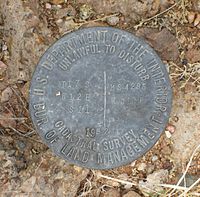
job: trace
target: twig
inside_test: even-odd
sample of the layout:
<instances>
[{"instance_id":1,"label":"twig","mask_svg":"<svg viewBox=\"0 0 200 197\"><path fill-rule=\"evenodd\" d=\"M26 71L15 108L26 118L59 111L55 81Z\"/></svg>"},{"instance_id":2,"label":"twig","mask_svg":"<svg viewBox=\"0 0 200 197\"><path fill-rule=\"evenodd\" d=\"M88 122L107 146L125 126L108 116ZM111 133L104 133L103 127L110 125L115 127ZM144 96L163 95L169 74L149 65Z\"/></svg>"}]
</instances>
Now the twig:
<instances>
[{"instance_id":1,"label":"twig","mask_svg":"<svg viewBox=\"0 0 200 197\"><path fill-rule=\"evenodd\" d=\"M36 174L43 162L43 158L41 158L41 161L37 167L34 173L34 176ZM30 192L29 190L28 195L29 197L32 192L34 187L37 180L36 180L32 186Z\"/></svg>"},{"instance_id":2,"label":"twig","mask_svg":"<svg viewBox=\"0 0 200 197\"><path fill-rule=\"evenodd\" d=\"M15 118L1 118L0 116L0 120L26 120L28 118L17 118L19 117Z\"/></svg>"},{"instance_id":3,"label":"twig","mask_svg":"<svg viewBox=\"0 0 200 197\"><path fill-rule=\"evenodd\" d=\"M162 15L172 9L176 6L182 1L180 0L179 2L175 3L170 7L163 11L151 17L141 21L139 24L134 26L135 30L136 29L141 26L145 23L150 21L155 18Z\"/></svg>"},{"instance_id":4,"label":"twig","mask_svg":"<svg viewBox=\"0 0 200 197\"><path fill-rule=\"evenodd\" d=\"M21 130L20 132L18 128L18 130L12 127L9 127L18 134L24 137L28 137L34 133L36 132L34 130L30 131L29 132L24 134Z\"/></svg>"},{"instance_id":5,"label":"twig","mask_svg":"<svg viewBox=\"0 0 200 197\"><path fill-rule=\"evenodd\" d=\"M74 26L75 27L70 30L66 32L63 33L65 34L72 32L74 29L77 29L86 24L91 23L89 22L94 22L103 21L110 17L117 16L119 16L119 13L114 14L108 15L107 15L103 17L96 19L82 22L78 23Z\"/></svg>"},{"instance_id":6,"label":"twig","mask_svg":"<svg viewBox=\"0 0 200 197\"><path fill-rule=\"evenodd\" d=\"M26 104L23 100L22 98L12 86L11 88L16 95L18 97L22 104L25 110L28 112L28 110L26 106Z\"/></svg>"},{"instance_id":7,"label":"twig","mask_svg":"<svg viewBox=\"0 0 200 197\"><path fill-rule=\"evenodd\" d=\"M171 62L171 66L170 67L174 66L175 67L180 71L183 73L180 73L180 77L181 75L180 79L181 77L185 76L188 76L189 74L189 79L193 79L195 82L196 83L200 84L200 80L199 82L200 78L198 77L197 79L193 77L193 75L192 74L196 71L193 70L191 74L189 71L188 71L186 66L183 67L186 69L183 69L176 65L175 63ZM170 76L173 76L171 73ZM178 73L177 76L179 76Z\"/></svg>"},{"instance_id":8,"label":"twig","mask_svg":"<svg viewBox=\"0 0 200 197\"><path fill-rule=\"evenodd\" d=\"M166 184L159 184L157 185L165 188L168 188L181 190L185 190L189 189L186 187L174 185Z\"/></svg>"},{"instance_id":9,"label":"twig","mask_svg":"<svg viewBox=\"0 0 200 197\"><path fill-rule=\"evenodd\" d=\"M126 181L119 179L114 178L107 176L103 175L99 175L100 178L104 178L110 180L114 180L112 181L118 182L124 184L135 186L137 186L137 184L135 183L131 183L133 182Z\"/></svg>"},{"instance_id":10,"label":"twig","mask_svg":"<svg viewBox=\"0 0 200 197\"><path fill-rule=\"evenodd\" d=\"M180 197L187 194L190 190L200 182L200 178L192 184L188 189L184 191L184 193L180 195Z\"/></svg>"},{"instance_id":11,"label":"twig","mask_svg":"<svg viewBox=\"0 0 200 197\"><path fill-rule=\"evenodd\" d=\"M25 134L22 133L24 132L21 132L12 127L9 127L19 135L23 137L26 137L28 140L36 142L44 145L45 144L37 140L30 137L30 135L31 135L36 132L33 130Z\"/></svg>"},{"instance_id":12,"label":"twig","mask_svg":"<svg viewBox=\"0 0 200 197\"><path fill-rule=\"evenodd\" d=\"M101 178L104 178L109 180L113 180L113 181L128 185L134 186L138 186L138 184L136 183L131 182L119 179L113 178L108 176L102 175L97 175ZM142 187L147 188L145 189L151 190L151 191L156 193L160 195L162 194L154 190L143 185Z\"/></svg>"},{"instance_id":13,"label":"twig","mask_svg":"<svg viewBox=\"0 0 200 197\"><path fill-rule=\"evenodd\" d=\"M182 177L181 177L176 185L177 186L179 186L182 181L187 173L190 166L192 162L193 158L195 155L197 151L200 147L200 143L195 149L192 154L190 158L189 163L187 165L186 169L183 174ZM176 189L174 188L169 194L170 195L172 195L172 192L173 194Z\"/></svg>"},{"instance_id":14,"label":"twig","mask_svg":"<svg viewBox=\"0 0 200 197\"><path fill-rule=\"evenodd\" d=\"M3 135L4 135L3 129L0 128L0 134Z\"/></svg>"}]
</instances>

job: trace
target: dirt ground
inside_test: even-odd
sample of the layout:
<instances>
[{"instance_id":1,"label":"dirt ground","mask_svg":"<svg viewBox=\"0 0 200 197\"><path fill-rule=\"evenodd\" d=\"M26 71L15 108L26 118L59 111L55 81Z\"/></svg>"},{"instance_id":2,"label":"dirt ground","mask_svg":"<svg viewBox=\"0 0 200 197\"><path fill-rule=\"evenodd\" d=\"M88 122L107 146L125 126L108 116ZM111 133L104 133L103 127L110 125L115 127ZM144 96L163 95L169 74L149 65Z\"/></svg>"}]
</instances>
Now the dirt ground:
<instances>
[{"instance_id":1,"label":"dirt ground","mask_svg":"<svg viewBox=\"0 0 200 197\"><path fill-rule=\"evenodd\" d=\"M58 197L105 197L180 196L200 196L200 74L200 0L0 0L0 196L5 197L47 196ZM161 138L151 150L140 159L126 166L111 170L101 171L84 169L70 164L53 155L49 149L43 144L33 127L28 112L28 101L29 84L35 67L40 57L51 44L65 34L81 28L90 26L112 26L126 30L146 40L158 53L168 69L173 89L173 107L169 123Z\"/></svg>"}]
</instances>

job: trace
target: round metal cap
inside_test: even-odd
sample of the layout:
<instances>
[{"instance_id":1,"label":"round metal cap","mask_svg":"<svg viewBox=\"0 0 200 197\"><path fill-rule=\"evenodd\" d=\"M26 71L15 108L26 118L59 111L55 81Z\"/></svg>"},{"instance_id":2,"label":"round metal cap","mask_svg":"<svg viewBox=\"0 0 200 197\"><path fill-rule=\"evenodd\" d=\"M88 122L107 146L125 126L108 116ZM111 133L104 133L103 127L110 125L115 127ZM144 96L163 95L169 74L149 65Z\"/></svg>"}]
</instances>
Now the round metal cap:
<instances>
[{"instance_id":1,"label":"round metal cap","mask_svg":"<svg viewBox=\"0 0 200 197\"><path fill-rule=\"evenodd\" d=\"M171 109L172 93L168 74L165 66L152 48L142 40L127 32L119 29L107 27L95 27L82 29L66 35L53 44L45 53L38 64L35 71L31 82L30 95L30 111L33 122L39 134L43 140L55 154L72 163L81 166L94 169L107 169L121 166L129 163L137 159L151 148L159 138L167 123Z\"/></svg>"}]
</instances>

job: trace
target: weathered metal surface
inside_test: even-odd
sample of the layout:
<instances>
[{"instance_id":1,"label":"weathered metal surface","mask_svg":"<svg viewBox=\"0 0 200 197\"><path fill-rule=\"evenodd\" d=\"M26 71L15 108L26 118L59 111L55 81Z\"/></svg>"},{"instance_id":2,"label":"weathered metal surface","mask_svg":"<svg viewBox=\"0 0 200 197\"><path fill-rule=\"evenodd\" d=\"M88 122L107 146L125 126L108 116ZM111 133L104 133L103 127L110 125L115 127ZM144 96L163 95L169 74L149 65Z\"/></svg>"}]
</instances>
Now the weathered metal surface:
<instances>
[{"instance_id":1,"label":"weathered metal surface","mask_svg":"<svg viewBox=\"0 0 200 197\"><path fill-rule=\"evenodd\" d=\"M107 169L125 165L136 159L145 153L156 143L165 127L169 117L171 106L172 94L168 74L164 65L152 48L140 39L125 31L108 27L94 27L76 31L65 36L52 45L43 56L37 66L31 82L30 95L30 111L33 122L38 132L44 141L53 151L57 155L70 162L84 167L96 169Z\"/></svg>"}]
</instances>

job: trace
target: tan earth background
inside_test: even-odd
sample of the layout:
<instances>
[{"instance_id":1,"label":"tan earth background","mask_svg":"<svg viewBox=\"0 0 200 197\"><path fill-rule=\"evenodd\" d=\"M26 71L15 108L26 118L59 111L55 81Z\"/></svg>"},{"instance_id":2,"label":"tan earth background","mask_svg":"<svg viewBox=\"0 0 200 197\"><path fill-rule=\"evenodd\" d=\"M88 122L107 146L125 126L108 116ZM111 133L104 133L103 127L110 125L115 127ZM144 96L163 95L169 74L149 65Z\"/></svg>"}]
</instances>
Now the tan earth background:
<instances>
[{"instance_id":1,"label":"tan earth background","mask_svg":"<svg viewBox=\"0 0 200 197\"><path fill-rule=\"evenodd\" d=\"M47 197L135 197L150 196L154 197L161 196L200 196L200 69L200 0L0 0L0 137L0 197L7 197ZM84 169L70 164L55 156L43 143L34 129L29 117L28 104L29 84L34 70L40 57L51 44L65 34L81 28L90 26L114 26L128 31L146 40L158 53L168 69L174 94L172 111L170 119L165 131L160 139L152 149L140 159L126 166L111 170L100 171Z\"/></svg>"}]
</instances>

